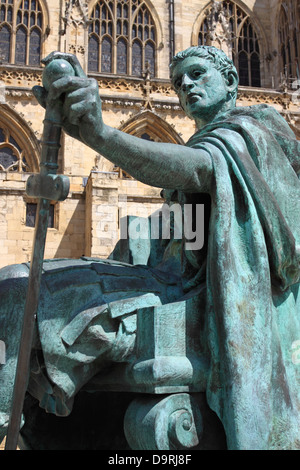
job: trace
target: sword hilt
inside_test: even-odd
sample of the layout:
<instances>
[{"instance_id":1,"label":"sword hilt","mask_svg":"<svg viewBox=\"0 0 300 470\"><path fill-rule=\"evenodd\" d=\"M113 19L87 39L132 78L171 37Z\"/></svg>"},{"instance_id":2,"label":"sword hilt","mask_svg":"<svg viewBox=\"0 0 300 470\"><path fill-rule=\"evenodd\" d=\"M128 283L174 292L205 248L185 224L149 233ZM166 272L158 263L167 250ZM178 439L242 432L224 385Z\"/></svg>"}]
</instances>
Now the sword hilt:
<instances>
[{"instance_id":1,"label":"sword hilt","mask_svg":"<svg viewBox=\"0 0 300 470\"><path fill-rule=\"evenodd\" d=\"M28 288L25 305L23 322L14 387L12 405L5 447L6 450L15 450L17 446L24 400L27 387L28 376L30 369L30 360L35 320L38 308L40 286L41 282L43 260L48 221L50 200L62 200L67 197L69 189L69 178L62 176L56 176L58 153L60 146L60 141L62 122L62 103L59 99L53 103L49 103L46 109L40 166L40 173L29 178L27 184L27 194L39 198L33 248L28 283ZM53 59L45 68L43 76L43 84L48 91L51 83L65 75L75 75L73 68L69 62L61 59Z\"/></svg>"},{"instance_id":2,"label":"sword hilt","mask_svg":"<svg viewBox=\"0 0 300 470\"><path fill-rule=\"evenodd\" d=\"M27 195L32 197L58 201L62 201L66 199L69 191L69 177L62 175L55 176L58 168L57 158L60 147L60 141L62 125L62 104L59 99L47 106L45 115L41 157L40 164L40 173L36 175L32 175L27 179L26 191ZM42 79L44 88L49 91L51 84L64 76L74 76L75 72L71 64L67 61L63 59L53 59L45 68Z\"/></svg>"}]
</instances>

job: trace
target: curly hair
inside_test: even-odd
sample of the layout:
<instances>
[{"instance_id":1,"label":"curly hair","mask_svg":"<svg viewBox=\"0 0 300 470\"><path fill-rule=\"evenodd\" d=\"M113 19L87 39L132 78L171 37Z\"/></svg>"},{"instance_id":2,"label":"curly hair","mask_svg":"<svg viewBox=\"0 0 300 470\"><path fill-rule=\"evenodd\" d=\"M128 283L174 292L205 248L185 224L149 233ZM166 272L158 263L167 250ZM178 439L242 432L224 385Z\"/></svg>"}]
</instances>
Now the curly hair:
<instances>
[{"instance_id":1,"label":"curly hair","mask_svg":"<svg viewBox=\"0 0 300 470\"><path fill-rule=\"evenodd\" d=\"M232 60L228 58L226 54L221 50L213 46L192 46L185 50L178 53L174 56L170 65L170 76L172 80L173 71L176 65L180 62L189 57L196 57L203 58L212 62L217 70L219 70L226 79L229 72L234 72L238 78L238 74ZM236 89L232 94L232 98L236 98L237 94L237 86Z\"/></svg>"}]
</instances>

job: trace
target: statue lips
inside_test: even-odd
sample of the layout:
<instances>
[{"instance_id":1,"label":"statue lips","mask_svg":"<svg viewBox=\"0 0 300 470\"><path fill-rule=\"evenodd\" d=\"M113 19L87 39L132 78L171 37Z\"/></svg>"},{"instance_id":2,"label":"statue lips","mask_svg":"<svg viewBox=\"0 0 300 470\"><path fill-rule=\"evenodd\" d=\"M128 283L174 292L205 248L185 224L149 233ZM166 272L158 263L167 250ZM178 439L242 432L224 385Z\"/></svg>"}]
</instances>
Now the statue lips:
<instances>
[{"instance_id":1,"label":"statue lips","mask_svg":"<svg viewBox=\"0 0 300 470\"><path fill-rule=\"evenodd\" d=\"M202 99L202 95L198 93L192 93L188 94L188 95L186 99L186 103L191 105Z\"/></svg>"}]
</instances>

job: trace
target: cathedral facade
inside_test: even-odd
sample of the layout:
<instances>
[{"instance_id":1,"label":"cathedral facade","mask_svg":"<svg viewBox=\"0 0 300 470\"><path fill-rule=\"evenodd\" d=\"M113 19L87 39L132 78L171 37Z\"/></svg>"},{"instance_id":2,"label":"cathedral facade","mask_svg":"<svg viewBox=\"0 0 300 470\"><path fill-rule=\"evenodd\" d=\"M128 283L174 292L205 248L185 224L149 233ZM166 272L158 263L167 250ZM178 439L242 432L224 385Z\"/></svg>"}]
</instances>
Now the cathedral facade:
<instances>
[{"instance_id":1,"label":"cathedral facade","mask_svg":"<svg viewBox=\"0 0 300 470\"><path fill-rule=\"evenodd\" d=\"M298 120L300 115L300 0L294 0L156 0L50 0L0 0L0 267L10 264L28 262L31 255L37 203L25 193L26 182L30 174L38 172L43 128L44 109L39 106L31 91L33 85L41 85L43 67L40 60L54 50L75 54L87 75L97 80L103 104L103 114L105 123L135 136L159 142L169 142L183 145L195 131L194 123L184 115L169 80L169 65L172 57L179 51L193 45L213 45L225 51L233 60L239 73L240 82L237 106L244 106L265 103L275 107L286 119L296 135L300 137ZM127 215L140 215L145 217L161 207L163 201L160 188L149 187L137 181L95 152L64 134L61 140L58 172L68 175L70 180L70 192L65 202L52 202L51 207L45 254L45 258L76 258L83 256L108 257L120 237L120 220Z\"/></svg>"}]
</instances>

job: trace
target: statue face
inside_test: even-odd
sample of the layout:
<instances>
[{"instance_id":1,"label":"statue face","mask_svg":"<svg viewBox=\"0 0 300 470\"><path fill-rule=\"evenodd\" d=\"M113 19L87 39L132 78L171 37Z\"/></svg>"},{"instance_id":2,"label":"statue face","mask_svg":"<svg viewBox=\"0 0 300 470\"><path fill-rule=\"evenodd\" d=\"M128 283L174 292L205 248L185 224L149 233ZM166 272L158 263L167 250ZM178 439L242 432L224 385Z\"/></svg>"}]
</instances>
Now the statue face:
<instances>
[{"instance_id":1,"label":"statue face","mask_svg":"<svg viewBox=\"0 0 300 470\"><path fill-rule=\"evenodd\" d=\"M234 106L228 101L228 87L224 76L217 70L212 62L206 59L197 57L188 57L176 65L173 71L172 83L179 98L181 106L189 117L195 120L198 128L210 122L219 114Z\"/></svg>"}]
</instances>

